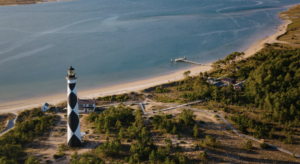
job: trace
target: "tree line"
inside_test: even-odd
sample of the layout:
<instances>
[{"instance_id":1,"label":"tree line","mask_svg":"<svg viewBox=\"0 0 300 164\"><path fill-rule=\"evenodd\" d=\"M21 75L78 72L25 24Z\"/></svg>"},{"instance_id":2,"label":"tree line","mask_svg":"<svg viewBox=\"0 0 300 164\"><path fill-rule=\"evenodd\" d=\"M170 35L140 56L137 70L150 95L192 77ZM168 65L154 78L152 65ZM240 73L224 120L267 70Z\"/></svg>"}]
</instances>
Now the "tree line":
<instances>
[{"instance_id":1,"label":"tree line","mask_svg":"<svg viewBox=\"0 0 300 164\"><path fill-rule=\"evenodd\" d=\"M32 142L36 136L40 136L48 129L52 126L55 116L51 115L47 116L42 113L38 112L38 108L33 110L26 110L19 114L22 119L18 118L20 120L25 119L24 115L28 119L24 121L20 121L16 124L14 129L11 130L0 138L0 164L7 164L30 163L39 163L35 157L31 156L24 162L24 158L27 154L23 150L23 145L27 143Z\"/></svg>"}]
</instances>

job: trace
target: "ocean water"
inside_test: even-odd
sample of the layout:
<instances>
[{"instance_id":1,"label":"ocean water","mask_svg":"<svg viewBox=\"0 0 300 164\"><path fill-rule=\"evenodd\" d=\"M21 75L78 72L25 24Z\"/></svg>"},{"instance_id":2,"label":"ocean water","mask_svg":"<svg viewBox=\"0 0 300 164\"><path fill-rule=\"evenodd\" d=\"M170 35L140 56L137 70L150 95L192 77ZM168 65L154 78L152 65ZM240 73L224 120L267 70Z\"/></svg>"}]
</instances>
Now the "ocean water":
<instances>
[{"instance_id":1,"label":"ocean water","mask_svg":"<svg viewBox=\"0 0 300 164\"><path fill-rule=\"evenodd\" d=\"M192 66L184 63L171 64L169 60L185 56L190 60L205 63L224 57L233 52L246 50L248 45L275 32L278 25L282 23L277 13L288 9L287 5L299 4L299 0L153 0L75 0L29 5L0 7L0 103L17 100L50 95L67 92L65 76L70 65L74 67L78 76L77 85L78 90L100 87L132 81L169 73L181 69L187 69ZM225 47L225 43L230 45Z\"/></svg>"}]
</instances>

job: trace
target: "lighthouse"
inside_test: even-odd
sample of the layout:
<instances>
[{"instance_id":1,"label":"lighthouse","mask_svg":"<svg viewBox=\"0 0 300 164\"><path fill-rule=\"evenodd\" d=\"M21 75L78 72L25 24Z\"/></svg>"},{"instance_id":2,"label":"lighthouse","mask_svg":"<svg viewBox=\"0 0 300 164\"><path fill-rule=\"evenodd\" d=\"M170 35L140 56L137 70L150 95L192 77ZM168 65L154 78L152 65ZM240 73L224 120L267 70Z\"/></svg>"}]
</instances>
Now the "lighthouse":
<instances>
[{"instance_id":1,"label":"lighthouse","mask_svg":"<svg viewBox=\"0 0 300 164\"><path fill-rule=\"evenodd\" d=\"M67 97L68 101L67 106L67 120L68 118L67 125L67 145L70 147L79 147L81 144L81 137L80 128L79 115L77 98L76 81L77 77L75 73L75 69L71 66L68 70L68 74L66 78L67 79L68 87Z\"/></svg>"}]
</instances>

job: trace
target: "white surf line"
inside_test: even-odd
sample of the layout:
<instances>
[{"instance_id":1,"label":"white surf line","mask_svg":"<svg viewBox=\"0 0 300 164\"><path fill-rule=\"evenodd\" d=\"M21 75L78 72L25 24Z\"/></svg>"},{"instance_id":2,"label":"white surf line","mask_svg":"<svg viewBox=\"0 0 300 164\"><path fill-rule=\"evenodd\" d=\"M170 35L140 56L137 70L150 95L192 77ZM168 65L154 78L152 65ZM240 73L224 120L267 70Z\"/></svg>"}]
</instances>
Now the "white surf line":
<instances>
[{"instance_id":1,"label":"white surf line","mask_svg":"<svg viewBox=\"0 0 300 164\"><path fill-rule=\"evenodd\" d=\"M247 138L254 141L259 142L261 141L253 137L239 133L231 124L227 122L225 118L219 114L214 113L199 109L188 107L184 107L188 109L194 110L205 113L210 114L216 115L220 117L233 131L235 133L239 136L242 137ZM167 108L160 111L163 111L172 110L177 108L193 104L204 101L205 100L200 100L196 101L189 103L181 105L175 106L176 107ZM294 156L300 158L300 155L296 154L281 148L277 147L273 145L267 144L270 146L282 152L286 153L290 155L296 155ZM150 112L146 113L143 114L150 114ZM154 102L155 101L151 100L152 101ZM148 100L150 100L149 98ZM157 113L156 111L155 113Z\"/></svg>"}]
</instances>

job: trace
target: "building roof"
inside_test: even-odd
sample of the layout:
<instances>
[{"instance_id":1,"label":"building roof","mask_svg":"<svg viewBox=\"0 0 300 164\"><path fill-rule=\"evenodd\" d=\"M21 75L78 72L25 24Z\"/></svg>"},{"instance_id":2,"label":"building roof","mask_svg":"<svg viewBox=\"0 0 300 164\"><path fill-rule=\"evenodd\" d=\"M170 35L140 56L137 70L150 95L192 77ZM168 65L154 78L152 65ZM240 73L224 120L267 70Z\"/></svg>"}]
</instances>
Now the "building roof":
<instances>
[{"instance_id":1,"label":"building roof","mask_svg":"<svg viewBox=\"0 0 300 164\"><path fill-rule=\"evenodd\" d=\"M243 88L242 84L240 83L238 84L233 85L236 87Z\"/></svg>"},{"instance_id":2,"label":"building roof","mask_svg":"<svg viewBox=\"0 0 300 164\"><path fill-rule=\"evenodd\" d=\"M49 105L50 104L46 103L43 105L49 107Z\"/></svg>"},{"instance_id":3,"label":"building roof","mask_svg":"<svg viewBox=\"0 0 300 164\"><path fill-rule=\"evenodd\" d=\"M237 84L234 85L237 86L241 88L243 88L243 85L246 80L243 81Z\"/></svg>"},{"instance_id":4,"label":"building roof","mask_svg":"<svg viewBox=\"0 0 300 164\"><path fill-rule=\"evenodd\" d=\"M212 84L214 83L214 80L210 79L206 81L209 83Z\"/></svg>"},{"instance_id":5,"label":"building roof","mask_svg":"<svg viewBox=\"0 0 300 164\"><path fill-rule=\"evenodd\" d=\"M218 87L220 87L224 86L224 83L220 81L216 82L212 84Z\"/></svg>"},{"instance_id":6,"label":"building roof","mask_svg":"<svg viewBox=\"0 0 300 164\"><path fill-rule=\"evenodd\" d=\"M233 83L234 79L230 78L223 78L222 81L229 82L229 83Z\"/></svg>"},{"instance_id":7,"label":"building roof","mask_svg":"<svg viewBox=\"0 0 300 164\"><path fill-rule=\"evenodd\" d=\"M238 83L240 84L236 84L242 88L243 86L242 87L243 83Z\"/></svg>"},{"instance_id":8,"label":"building roof","mask_svg":"<svg viewBox=\"0 0 300 164\"><path fill-rule=\"evenodd\" d=\"M88 104L91 105L95 104L95 99L79 99L78 97L78 105Z\"/></svg>"},{"instance_id":9,"label":"building roof","mask_svg":"<svg viewBox=\"0 0 300 164\"><path fill-rule=\"evenodd\" d=\"M69 69L70 70L75 70L71 65Z\"/></svg>"}]
</instances>

